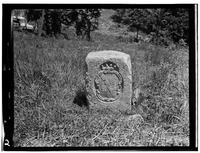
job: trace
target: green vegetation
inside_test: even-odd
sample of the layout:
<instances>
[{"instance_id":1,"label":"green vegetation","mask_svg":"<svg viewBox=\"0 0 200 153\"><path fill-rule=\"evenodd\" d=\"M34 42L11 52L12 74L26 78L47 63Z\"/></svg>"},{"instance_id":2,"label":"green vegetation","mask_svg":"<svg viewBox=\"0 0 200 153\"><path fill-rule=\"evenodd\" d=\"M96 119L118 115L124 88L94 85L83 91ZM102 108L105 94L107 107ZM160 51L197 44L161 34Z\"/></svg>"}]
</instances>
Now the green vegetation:
<instances>
[{"instance_id":1,"label":"green vegetation","mask_svg":"<svg viewBox=\"0 0 200 153\"><path fill-rule=\"evenodd\" d=\"M39 37L31 33L27 33L14 31L14 88L15 92L14 99L14 146L28 147L49 146L153 146L189 146L189 65L188 61L189 55L189 51L188 47L177 46L165 48L145 42L135 43L131 41L131 32L128 38L122 24L119 28L115 28L115 32L111 31L111 26L118 27L115 23L104 19L108 18L113 11L109 10L104 10L100 19L99 30L91 32L92 41L78 40L75 37L75 29L71 28L65 30L69 37L69 40L61 38L58 39L52 38ZM85 58L88 53L92 51L99 51L101 50L114 50L124 52L131 56L133 76L133 89L140 88L142 92L140 97L144 97L134 105L132 112L122 112L116 113L109 109L103 110L92 110L88 111L87 107L77 105L72 102L81 92L84 96L85 90Z\"/></svg>"}]
</instances>

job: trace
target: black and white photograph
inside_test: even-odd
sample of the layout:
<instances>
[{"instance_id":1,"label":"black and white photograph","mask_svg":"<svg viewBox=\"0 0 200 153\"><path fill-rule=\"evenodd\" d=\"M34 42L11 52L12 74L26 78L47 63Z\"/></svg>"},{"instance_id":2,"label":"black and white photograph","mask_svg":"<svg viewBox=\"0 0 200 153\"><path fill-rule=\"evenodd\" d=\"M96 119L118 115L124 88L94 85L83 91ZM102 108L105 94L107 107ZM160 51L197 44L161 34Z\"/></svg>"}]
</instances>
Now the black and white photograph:
<instances>
[{"instance_id":1,"label":"black and white photograph","mask_svg":"<svg viewBox=\"0 0 200 153\"><path fill-rule=\"evenodd\" d=\"M3 99L4 149L23 150L33 150L39 148L43 150L50 148L66 150L99 150L112 150L112 147L116 150L154 150L158 148L164 150L197 150L197 106L195 94L196 87L195 80L195 47L196 41L195 36L197 4L161 5L136 5L132 4L126 5L111 5L107 4L95 5L90 4L80 5L65 4L61 5L46 5L28 4L20 5L12 4L11 6L4 4L3 9L3 52L2 56L3 62L2 84Z\"/></svg>"}]
</instances>

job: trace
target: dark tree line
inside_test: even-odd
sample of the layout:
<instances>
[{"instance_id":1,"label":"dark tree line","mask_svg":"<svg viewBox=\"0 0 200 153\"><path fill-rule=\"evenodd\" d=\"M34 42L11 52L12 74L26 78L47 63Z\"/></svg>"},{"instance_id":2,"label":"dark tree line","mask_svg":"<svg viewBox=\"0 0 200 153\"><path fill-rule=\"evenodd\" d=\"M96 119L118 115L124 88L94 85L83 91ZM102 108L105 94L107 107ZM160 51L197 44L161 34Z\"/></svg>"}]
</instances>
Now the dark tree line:
<instances>
[{"instance_id":1,"label":"dark tree line","mask_svg":"<svg viewBox=\"0 0 200 153\"><path fill-rule=\"evenodd\" d=\"M130 31L132 31L136 29L137 33L137 39L138 37L138 32L141 31L146 33L147 34L151 34L153 37L152 41L155 43L160 44L166 44L167 46L167 40L171 40L175 42L176 43L180 41L181 40L183 40L188 43L189 41L189 9L181 8L165 8L145 9L141 9L136 8L132 9L115 9L116 13L112 16L112 18L115 22L120 23L127 25L128 25Z\"/></svg>"},{"instance_id":2,"label":"dark tree line","mask_svg":"<svg viewBox=\"0 0 200 153\"><path fill-rule=\"evenodd\" d=\"M25 14L26 14L27 23L31 21L35 21L35 30L37 31L37 35L40 36L43 34L47 36L54 37L52 36L57 37L61 34L63 34L61 28L62 30L62 27L68 28L69 26L73 26L75 27L77 36L83 38L86 36L87 39L90 40L90 32L98 27L98 18L100 17L101 13L100 9L27 9Z\"/></svg>"}]
</instances>

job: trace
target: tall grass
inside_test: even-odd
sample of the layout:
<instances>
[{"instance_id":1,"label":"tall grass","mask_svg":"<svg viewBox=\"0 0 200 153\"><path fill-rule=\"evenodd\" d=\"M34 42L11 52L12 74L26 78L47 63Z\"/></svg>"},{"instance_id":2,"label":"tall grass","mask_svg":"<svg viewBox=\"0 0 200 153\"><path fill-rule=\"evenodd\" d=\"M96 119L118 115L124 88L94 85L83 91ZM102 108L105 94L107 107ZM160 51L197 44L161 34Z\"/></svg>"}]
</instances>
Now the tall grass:
<instances>
[{"instance_id":1,"label":"tall grass","mask_svg":"<svg viewBox=\"0 0 200 153\"><path fill-rule=\"evenodd\" d=\"M179 146L189 145L189 139L188 90L188 49L169 50L158 46L153 46L147 43L135 44L128 41L122 41L113 36L103 35L93 32L92 35L93 40L89 42L82 40L76 40L72 36L70 40L38 37L34 35L21 32L14 32L14 81L15 85L14 108L15 121L14 142L15 146L170 146L172 145ZM123 113L116 113L111 110L92 110L88 111L86 107L81 107L73 103L74 100L78 93L85 92L85 57L90 51L115 50L127 53L131 56L133 76L133 90L140 88L141 90L140 99L134 107L132 112L127 114Z\"/></svg>"}]
</instances>

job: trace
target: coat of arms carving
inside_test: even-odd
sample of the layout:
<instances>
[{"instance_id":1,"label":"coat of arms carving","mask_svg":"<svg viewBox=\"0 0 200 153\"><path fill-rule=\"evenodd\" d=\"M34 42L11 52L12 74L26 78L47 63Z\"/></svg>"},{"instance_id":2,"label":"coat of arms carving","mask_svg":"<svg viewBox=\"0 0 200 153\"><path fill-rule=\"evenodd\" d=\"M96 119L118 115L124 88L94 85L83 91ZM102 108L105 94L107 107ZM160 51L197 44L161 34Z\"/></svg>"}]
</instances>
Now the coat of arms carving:
<instances>
[{"instance_id":1,"label":"coat of arms carving","mask_svg":"<svg viewBox=\"0 0 200 153\"><path fill-rule=\"evenodd\" d=\"M120 73L119 72L119 67L114 63L110 61L107 61L99 66L100 70L97 74L94 80L94 83L96 95L97 98L104 102L113 102L117 100L121 95L123 88L123 79Z\"/></svg>"}]
</instances>

